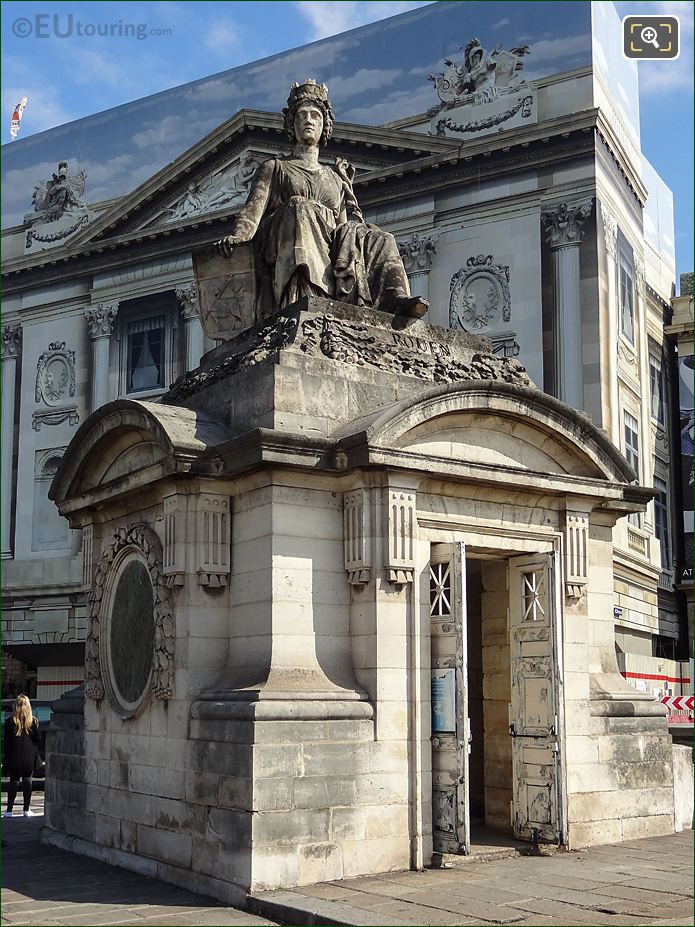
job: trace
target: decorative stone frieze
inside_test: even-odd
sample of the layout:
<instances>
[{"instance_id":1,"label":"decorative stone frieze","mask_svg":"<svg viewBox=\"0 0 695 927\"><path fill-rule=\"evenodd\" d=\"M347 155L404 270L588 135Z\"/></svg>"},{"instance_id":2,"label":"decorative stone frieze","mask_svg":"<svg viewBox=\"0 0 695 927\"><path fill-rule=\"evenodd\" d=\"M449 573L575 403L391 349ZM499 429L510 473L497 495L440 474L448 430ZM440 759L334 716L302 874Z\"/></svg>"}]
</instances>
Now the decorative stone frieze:
<instances>
[{"instance_id":1,"label":"decorative stone frieze","mask_svg":"<svg viewBox=\"0 0 695 927\"><path fill-rule=\"evenodd\" d=\"M511 319L510 272L509 266L493 263L494 259L492 254L480 255L469 257L465 265L452 278L450 286L449 320L452 327L475 333L481 333L491 328L500 320L507 322Z\"/></svg>"},{"instance_id":2,"label":"decorative stone frieze","mask_svg":"<svg viewBox=\"0 0 695 927\"><path fill-rule=\"evenodd\" d=\"M88 595L88 629L85 653L85 695L96 700L103 699L105 692L104 671L109 641L102 638L102 631L106 631L108 617L105 611L111 605L110 600L114 576L123 560L122 555L132 550L146 565L153 588L155 626L150 691L155 698L166 699L172 698L174 679L175 624L172 613L171 593L162 571L162 546L156 533L147 525L137 524L117 529L112 542L103 552L96 571L92 588Z\"/></svg>"},{"instance_id":3,"label":"decorative stone frieze","mask_svg":"<svg viewBox=\"0 0 695 927\"><path fill-rule=\"evenodd\" d=\"M99 303L95 306L91 306L86 309L84 314L88 324L90 336L92 340L111 337L113 325L117 315L119 306L118 302L111 303Z\"/></svg>"},{"instance_id":4,"label":"decorative stone frieze","mask_svg":"<svg viewBox=\"0 0 695 927\"><path fill-rule=\"evenodd\" d=\"M344 561L350 585L364 585L369 583L372 565L370 491L366 488L361 488L344 494Z\"/></svg>"},{"instance_id":5,"label":"decorative stone frieze","mask_svg":"<svg viewBox=\"0 0 695 927\"><path fill-rule=\"evenodd\" d=\"M541 214L541 219L545 232L547 242L551 249L561 248L580 244L584 235L583 225L590 215L592 210L593 199L590 198L573 204L561 203L553 207L545 208Z\"/></svg>"}]
</instances>

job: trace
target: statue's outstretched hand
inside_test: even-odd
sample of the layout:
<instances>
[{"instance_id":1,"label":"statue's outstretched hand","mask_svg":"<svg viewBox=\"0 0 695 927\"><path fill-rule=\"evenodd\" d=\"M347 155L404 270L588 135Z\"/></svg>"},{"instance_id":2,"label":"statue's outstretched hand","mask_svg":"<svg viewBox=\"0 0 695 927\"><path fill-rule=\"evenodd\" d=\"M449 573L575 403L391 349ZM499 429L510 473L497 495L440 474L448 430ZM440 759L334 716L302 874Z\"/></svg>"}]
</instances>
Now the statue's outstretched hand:
<instances>
[{"instance_id":1,"label":"statue's outstretched hand","mask_svg":"<svg viewBox=\"0 0 695 927\"><path fill-rule=\"evenodd\" d=\"M235 235L229 235L220 240L215 242L214 246L218 253L224 257L231 258L234 247L241 242Z\"/></svg>"}]
</instances>

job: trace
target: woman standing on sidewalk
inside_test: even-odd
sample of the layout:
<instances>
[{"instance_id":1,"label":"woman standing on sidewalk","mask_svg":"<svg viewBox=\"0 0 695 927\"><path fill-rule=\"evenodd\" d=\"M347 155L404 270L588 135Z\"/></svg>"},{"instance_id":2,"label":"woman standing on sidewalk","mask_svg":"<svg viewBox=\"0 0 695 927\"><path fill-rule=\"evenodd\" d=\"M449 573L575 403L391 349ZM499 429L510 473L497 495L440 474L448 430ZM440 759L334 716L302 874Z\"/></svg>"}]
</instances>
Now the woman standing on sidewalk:
<instances>
[{"instance_id":1,"label":"woman standing on sidewalk","mask_svg":"<svg viewBox=\"0 0 695 927\"><path fill-rule=\"evenodd\" d=\"M39 728L38 720L33 717L30 700L27 696L22 694L16 698L11 716L6 719L4 728L3 773L10 776L7 798L7 809L3 817L11 817L14 803L21 778L24 804L23 813L25 817L33 816L30 806L32 791L32 782L31 778L38 760Z\"/></svg>"}]
</instances>

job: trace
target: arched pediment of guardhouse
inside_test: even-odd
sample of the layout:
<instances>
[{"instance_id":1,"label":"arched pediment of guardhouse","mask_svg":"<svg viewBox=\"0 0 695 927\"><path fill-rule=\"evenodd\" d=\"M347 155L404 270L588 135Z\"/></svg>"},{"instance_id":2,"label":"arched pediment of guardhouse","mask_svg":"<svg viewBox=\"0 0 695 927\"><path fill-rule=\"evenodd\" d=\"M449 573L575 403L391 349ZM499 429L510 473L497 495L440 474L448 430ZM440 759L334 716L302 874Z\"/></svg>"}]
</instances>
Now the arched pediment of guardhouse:
<instances>
[{"instance_id":1,"label":"arched pediment of guardhouse","mask_svg":"<svg viewBox=\"0 0 695 927\"><path fill-rule=\"evenodd\" d=\"M535 477L552 478L559 485L564 480L568 485L583 481L629 484L636 480L636 475L624 457L603 432L580 413L535 388L494 381L480 381L436 387L414 400L401 401L343 429L338 437L349 467L381 463L427 471L443 476L477 475L496 480L515 480L521 486Z\"/></svg>"},{"instance_id":2,"label":"arched pediment of guardhouse","mask_svg":"<svg viewBox=\"0 0 695 927\"><path fill-rule=\"evenodd\" d=\"M132 400L118 400L104 406L91 416L78 431L65 452L61 465L52 483L49 495L64 514L117 493L174 473L187 472L202 474L214 472L217 466L214 448L230 438L227 430L219 423L196 411L152 402Z\"/></svg>"}]
</instances>

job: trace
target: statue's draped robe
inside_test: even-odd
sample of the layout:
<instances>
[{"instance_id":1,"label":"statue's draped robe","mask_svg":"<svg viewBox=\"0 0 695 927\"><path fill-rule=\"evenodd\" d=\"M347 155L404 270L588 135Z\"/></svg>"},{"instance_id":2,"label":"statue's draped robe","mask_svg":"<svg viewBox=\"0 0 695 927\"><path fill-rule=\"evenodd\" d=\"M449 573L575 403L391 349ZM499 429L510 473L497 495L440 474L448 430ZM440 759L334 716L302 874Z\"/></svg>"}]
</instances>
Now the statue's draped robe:
<instances>
[{"instance_id":1,"label":"statue's draped robe","mask_svg":"<svg viewBox=\"0 0 695 927\"><path fill-rule=\"evenodd\" d=\"M264 282L270 282L275 304L279 308L290 304L302 296L316 294L340 299L353 304L391 311L395 298L410 296L407 277L393 236L364 222L352 188L349 165L338 161L335 167L320 165L310 167L298 157L268 159L259 166L246 204L240 211L232 234L242 242L253 239L262 292Z\"/></svg>"}]
</instances>

